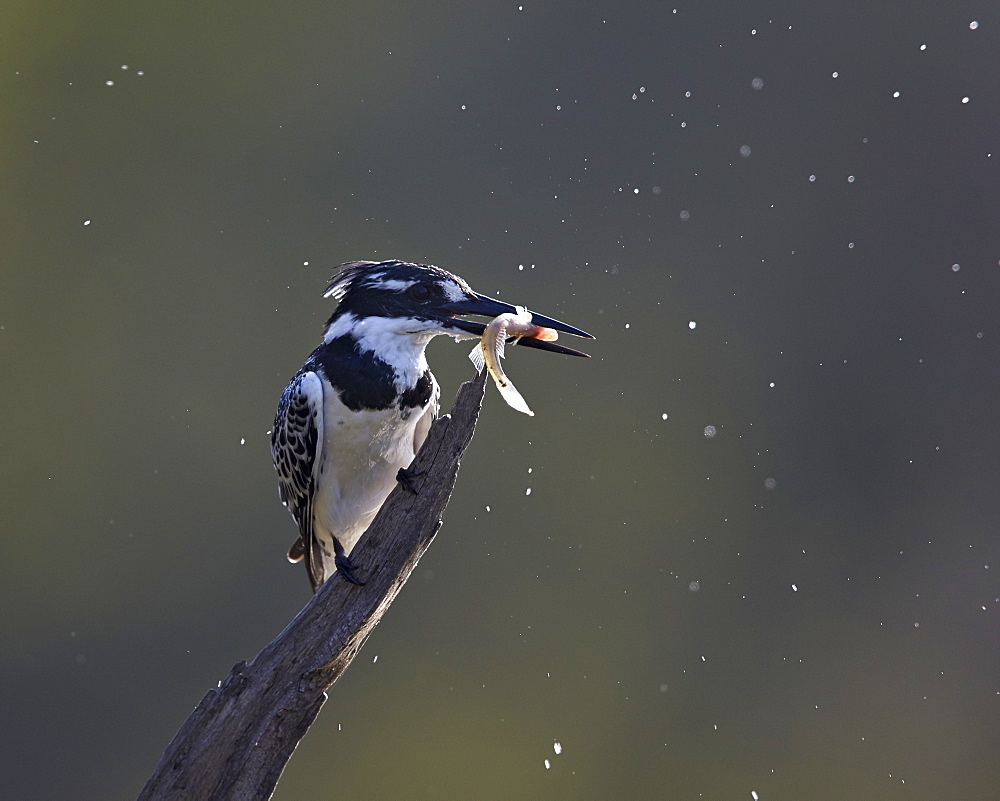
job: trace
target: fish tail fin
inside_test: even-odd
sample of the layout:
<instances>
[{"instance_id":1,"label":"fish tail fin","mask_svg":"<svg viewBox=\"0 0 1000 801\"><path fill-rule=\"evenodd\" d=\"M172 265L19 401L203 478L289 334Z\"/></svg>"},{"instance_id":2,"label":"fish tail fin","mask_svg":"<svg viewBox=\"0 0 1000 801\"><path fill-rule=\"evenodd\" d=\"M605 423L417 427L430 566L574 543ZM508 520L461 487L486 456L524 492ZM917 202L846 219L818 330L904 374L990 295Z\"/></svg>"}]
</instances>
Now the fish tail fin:
<instances>
[{"instance_id":1,"label":"fish tail fin","mask_svg":"<svg viewBox=\"0 0 1000 801\"><path fill-rule=\"evenodd\" d=\"M498 389L508 405L512 408L529 416L534 416L534 412L529 407L524 399L508 378L503 385L497 382Z\"/></svg>"}]
</instances>

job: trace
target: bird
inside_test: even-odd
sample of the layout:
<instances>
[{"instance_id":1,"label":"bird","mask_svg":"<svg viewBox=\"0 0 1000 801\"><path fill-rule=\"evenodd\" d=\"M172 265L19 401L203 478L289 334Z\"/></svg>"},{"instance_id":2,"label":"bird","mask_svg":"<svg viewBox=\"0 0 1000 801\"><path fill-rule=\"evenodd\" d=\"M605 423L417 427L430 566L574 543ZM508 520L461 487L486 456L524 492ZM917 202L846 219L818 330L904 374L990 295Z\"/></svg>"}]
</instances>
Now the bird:
<instances>
[{"instance_id":1,"label":"bird","mask_svg":"<svg viewBox=\"0 0 1000 801\"><path fill-rule=\"evenodd\" d=\"M480 337L486 325L459 317L467 314L491 317L516 311L518 307L477 293L462 278L434 265L392 260L342 263L322 295L338 303L325 325L323 339L281 392L271 436L272 459L279 478L279 498L298 526L298 536L288 552L289 562L304 562L313 592L338 571L351 584L363 584L350 552L399 480L414 490L408 468L439 412L440 388L427 363L425 348L434 337L445 334L459 340ZM536 324L590 339L594 337L582 330L536 313L532 318ZM587 354L548 341L523 339L522 345L581 357Z\"/></svg>"}]
</instances>

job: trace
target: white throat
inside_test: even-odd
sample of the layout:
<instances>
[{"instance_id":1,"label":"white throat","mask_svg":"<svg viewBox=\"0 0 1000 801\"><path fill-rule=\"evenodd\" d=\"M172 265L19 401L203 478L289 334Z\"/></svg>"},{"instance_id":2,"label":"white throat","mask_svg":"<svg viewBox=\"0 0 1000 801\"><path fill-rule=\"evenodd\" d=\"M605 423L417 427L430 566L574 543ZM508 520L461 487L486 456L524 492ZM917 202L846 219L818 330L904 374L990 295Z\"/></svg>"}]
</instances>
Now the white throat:
<instances>
[{"instance_id":1,"label":"white throat","mask_svg":"<svg viewBox=\"0 0 1000 801\"><path fill-rule=\"evenodd\" d=\"M444 333L436 322L409 318L366 317L359 319L350 314L345 314L330 325L323 338L326 343L340 336L349 335L356 339L362 352L372 352L394 370L394 384L400 392L412 387L428 368L424 349L434 336Z\"/></svg>"}]
</instances>

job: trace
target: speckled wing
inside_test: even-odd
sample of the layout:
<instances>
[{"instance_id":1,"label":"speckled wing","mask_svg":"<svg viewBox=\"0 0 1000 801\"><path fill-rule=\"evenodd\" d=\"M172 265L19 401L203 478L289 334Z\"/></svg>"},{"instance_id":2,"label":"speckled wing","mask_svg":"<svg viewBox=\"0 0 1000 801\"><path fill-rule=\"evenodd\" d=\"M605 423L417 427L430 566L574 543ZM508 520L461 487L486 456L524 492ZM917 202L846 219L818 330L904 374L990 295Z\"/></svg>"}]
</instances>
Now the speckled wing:
<instances>
[{"instance_id":1,"label":"speckled wing","mask_svg":"<svg viewBox=\"0 0 1000 801\"><path fill-rule=\"evenodd\" d=\"M321 379L315 372L304 370L296 375L285 389L280 399L273 429L271 446L273 461L279 476L279 496L299 527L300 537L288 552L291 561L299 561L306 555L309 575L315 587L323 579L314 572L322 573L322 560L313 558L313 552L316 547L313 531L313 503L324 435L323 428L323 391Z\"/></svg>"}]
</instances>

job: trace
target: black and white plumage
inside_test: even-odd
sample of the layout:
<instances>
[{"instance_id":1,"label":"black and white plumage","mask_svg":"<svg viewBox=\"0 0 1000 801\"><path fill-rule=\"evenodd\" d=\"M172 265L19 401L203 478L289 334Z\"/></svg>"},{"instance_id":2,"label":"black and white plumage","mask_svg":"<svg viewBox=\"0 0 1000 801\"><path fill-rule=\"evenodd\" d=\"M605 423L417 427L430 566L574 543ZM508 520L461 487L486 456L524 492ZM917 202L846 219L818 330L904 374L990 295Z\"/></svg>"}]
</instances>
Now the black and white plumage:
<instances>
[{"instance_id":1,"label":"black and white plumage","mask_svg":"<svg viewBox=\"0 0 1000 801\"><path fill-rule=\"evenodd\" d=\"M279 476L279 494L298 526L299 536L288 553L290 561L304 560L314 591L338 569L351 582L360 583L348 555L394 486L401 469L408 467L425 439L439 408L440 389L426 362L425 348L433 337L444 334L463 340L481 335L484 325L455 317L462 314L479 314L491 317L514 310L514 306L479 295L460 278L438 267L397 261L347 263L334 277L323 295L340 301L327 323L322 343L315 349L281 394L272 434L272 457ZM588 337L584 331L535 314L537 324ZM586 354L539 340L529 346L576 355Z\"/></svg>"}]
</instances>

